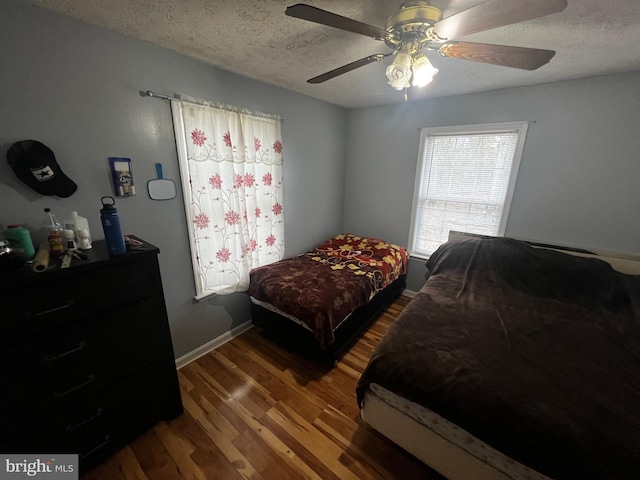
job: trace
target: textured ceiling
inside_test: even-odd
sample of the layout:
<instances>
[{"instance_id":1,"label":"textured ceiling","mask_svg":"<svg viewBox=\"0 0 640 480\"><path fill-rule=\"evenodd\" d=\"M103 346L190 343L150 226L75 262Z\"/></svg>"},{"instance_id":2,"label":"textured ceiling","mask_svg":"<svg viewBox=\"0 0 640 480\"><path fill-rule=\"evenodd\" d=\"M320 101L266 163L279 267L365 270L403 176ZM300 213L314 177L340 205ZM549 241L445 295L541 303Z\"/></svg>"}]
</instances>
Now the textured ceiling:
<instances>
[{"instance_id":1,"label":"textured ceiling","mask_svg":"<svg viewBox=\"0 0 640 480\"><path fill-rule=\"evenodd\" d=\"M307 79L372 54L390 52L384 42L286 16L285 9L298 1L260 0L27 0L68 16L164 47L232 72L288 89L347 108L355 108L402 102L404 95L386 84L385 67L392 61L390 57L323 83L314 85L306 83ZM557 14L468 36L463 40L556 50L557 54L550 63L532 72L441 57L434 51L428 57L440 71L432 83L421 89L409 89L409 100L438 97L607 74L640 70L640 0L568 0L567 10ZM395 13L402 1L376 0L310 0L305 3L382 28L386 18ZM481 2L477 0L432 0L432 5L442 10L444 18Z\"/></svg>"}]
</instances>

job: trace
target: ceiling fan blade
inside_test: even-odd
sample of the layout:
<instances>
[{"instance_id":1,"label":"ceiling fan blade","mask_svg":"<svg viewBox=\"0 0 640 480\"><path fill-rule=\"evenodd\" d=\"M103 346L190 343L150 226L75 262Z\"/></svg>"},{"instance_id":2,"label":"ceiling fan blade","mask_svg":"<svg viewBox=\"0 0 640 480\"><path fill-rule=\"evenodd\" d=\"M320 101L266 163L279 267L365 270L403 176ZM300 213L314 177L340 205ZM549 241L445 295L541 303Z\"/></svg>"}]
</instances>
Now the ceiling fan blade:
<instances>
[{"instance_id":1,"label":"ceiling fan blade","mask_svg":"<svg viewBox=\"0 0 640 480\"><path fill-rule=\"evenodd\" d=\"M454 58L527 70L534 70L544 65L549 62L556 52L551 50L538 49L510 46L477 43L461 42L448 42L439 49L439 53L444 56Z\"/></svg>"},{"instance_id":2,"label":"ceiling fan blade","mask_svg":"<svg viewBox=\"0 0 640 480\"><path fill-rule=\"evenodd\" d=\"M433 31L442 39L451 40L475 33L484 31L507 25L526 21L562 11L567 7L567 0L488 0L480 4L446 18L436 23Z\"/></svg>"},{"instance_id":3,"label":"ceiling fan blade","mask_svg":"<svg viewBox=\"0 0 640 480\"><path fill-rule=\"evenodd\" d=\"M391 52L386 54L374 54L340 67L308 80L306 81L309 83L315 84L324 82L343 74L374 62L380 61L384 58L392 54Z\"/></svg>"},{"instance_id":4,"label":"ceiling fan blade","mask_svg":"<svg viewBox=\"0 0 640 480\"><path fill-rule=\"evenodd\" d=\"M305 4L296 4L286 8L285 14L289 16L317 23L362 35L371 37L377 40L383 40L391 35L384 30L340 15Z\"/></svg>"}]
</instances>

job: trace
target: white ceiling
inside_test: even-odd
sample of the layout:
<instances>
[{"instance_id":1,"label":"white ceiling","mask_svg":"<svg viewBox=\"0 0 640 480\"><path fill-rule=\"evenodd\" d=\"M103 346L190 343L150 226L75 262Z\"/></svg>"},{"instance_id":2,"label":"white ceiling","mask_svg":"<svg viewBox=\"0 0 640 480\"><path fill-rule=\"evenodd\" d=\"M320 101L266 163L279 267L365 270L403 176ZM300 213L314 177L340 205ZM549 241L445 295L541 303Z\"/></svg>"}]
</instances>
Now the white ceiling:
<instances>
[{"instance_id":1,"label":"white ceiling","mask_svg":"<svg viewBox=\"0 0 640 480\"><path fill-rule=\"evenodd\" d=\"M371 64L323 83L314 85L306 83L307 79L372 54L390 52L384 42L284 15L286 7L299 2L291 0L27 0L68 16L164 47L232 72L288 89L347 108L355 108L402 102L404 94L387 85L384 71L391 58ZM592 76L640 70L640 0L568 0L567 10L557 14L468 36L463 40L556 50L557 54L550 63L533 72L441 57L435 51L429 54L430 60L440 71L431 84L421 89L413 88L409 90L409 99L439 97ZM395 13L402 1L376 0L310 0L305 3L382 28L386 18ZM432 5L442 10L445 17L481 2L481 0L432 0Z\"/></svg>"}]
</instances>

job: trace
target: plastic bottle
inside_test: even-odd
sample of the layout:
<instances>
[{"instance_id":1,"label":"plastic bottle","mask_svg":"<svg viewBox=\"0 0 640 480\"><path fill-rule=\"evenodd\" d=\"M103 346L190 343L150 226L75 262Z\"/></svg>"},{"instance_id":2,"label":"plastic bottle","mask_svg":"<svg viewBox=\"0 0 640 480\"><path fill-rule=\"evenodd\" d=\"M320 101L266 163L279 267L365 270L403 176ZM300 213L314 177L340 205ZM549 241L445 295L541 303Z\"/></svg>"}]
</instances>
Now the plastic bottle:
<instances>
[{"instance_id":1,"label":"plastic bottle","mask_svg":"<svg viewBox=\"0 0 640 480\"><path fill-rule=\"evenodd\" d=\"M65 250L76 250L75 234L73 230L69 229L63 229L62 234L63 239L65 247Z\"/></svg>"},{"instance_id":2,"label":"plastic bottle","mask_svg":"<svg viewBox=\"0 0 640 480\"><path fill-rule=\"evenodd\" d=\"M71 219L64 219L64 229L70 229L74 231L74 240L79 243L79 236L78 234L79 230L83 229L87 231L87 232L90 239L90 234L88 222L86 218L78 215L77 211L71 211Z\"/></svg>"},{"instance_id":3,"label":"plastic bottle","mask_svg":"<svg viewBox=\"0 0 640 480\"><path fill-rule=\"evenodd\" d=\"M108 253L113 256L126 254L126 247L121 230L117 209L114 207L115 201L113 197L109 196L105 196L100 199L103 207L100 211L101 217L101 221L107 246ZM105 201L105 199L111 199L110 200Z\"/></svg>"},{"instance_id":4,"label":"plastic bottle","mask_svg":"<svg viewBox=\"0 0 640 480\"><path fill-rule=\"evenodd\" d=\"M76 235L77 233L77 245L79 249L84 250L91 249L92 247L90 234L88 230L82 228L77 230Z\"/></svg>"},{"instance_id":5,"label":"plastic bottle","mask_svg":"<svg viewBox=\"0 0 640 480\"><path fill-rule=\"evenodd\" d=\"M19 225L8 225L6 230L4 232L4 237L8 242L11 249L19 256L26 260L31 260L35 255L35 249L29 231L25 228Z\"/></svg>"},{"instance_id":6,"label":"plastic bottle","mask_svg":"<svg viewBox=\"0 0 640 480\"><path fill-rule=\"evenodd\" d=\"M50 255L54 257L59 257L63 255L65 251L64 241L62 235L62 226L55 216L48 207L43 210L48 214L50 223L50 232L48 237L49 249Z\"/></svg>"}]
</instances>

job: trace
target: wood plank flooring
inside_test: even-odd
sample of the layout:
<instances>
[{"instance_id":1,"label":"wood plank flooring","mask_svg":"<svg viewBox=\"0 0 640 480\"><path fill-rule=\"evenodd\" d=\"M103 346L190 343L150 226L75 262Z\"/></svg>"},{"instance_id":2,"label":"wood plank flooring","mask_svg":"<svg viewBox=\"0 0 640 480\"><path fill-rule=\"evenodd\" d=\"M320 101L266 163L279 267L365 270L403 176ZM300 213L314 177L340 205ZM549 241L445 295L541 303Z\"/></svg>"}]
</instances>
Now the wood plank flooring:
<instances>
[{"instance_id":1,"label":"wood plank flooring","mask_svg":"<svg viewBox=\"0 0 640 480\"><path fill-rule=\"evenodd\" d=\"M332 370L282 347L267 338L260 329L254 328L186 366L178 372L185 412L175 420L161 423L84 476L82 480L128 480L301 479L333 480L338 479L412 479L439 480L443 478L361 421L355 395L355 387L373 349L391 323L408 302L409 297L400 297L386 308L377 320Z\"/></svg>"}]
</instances>

